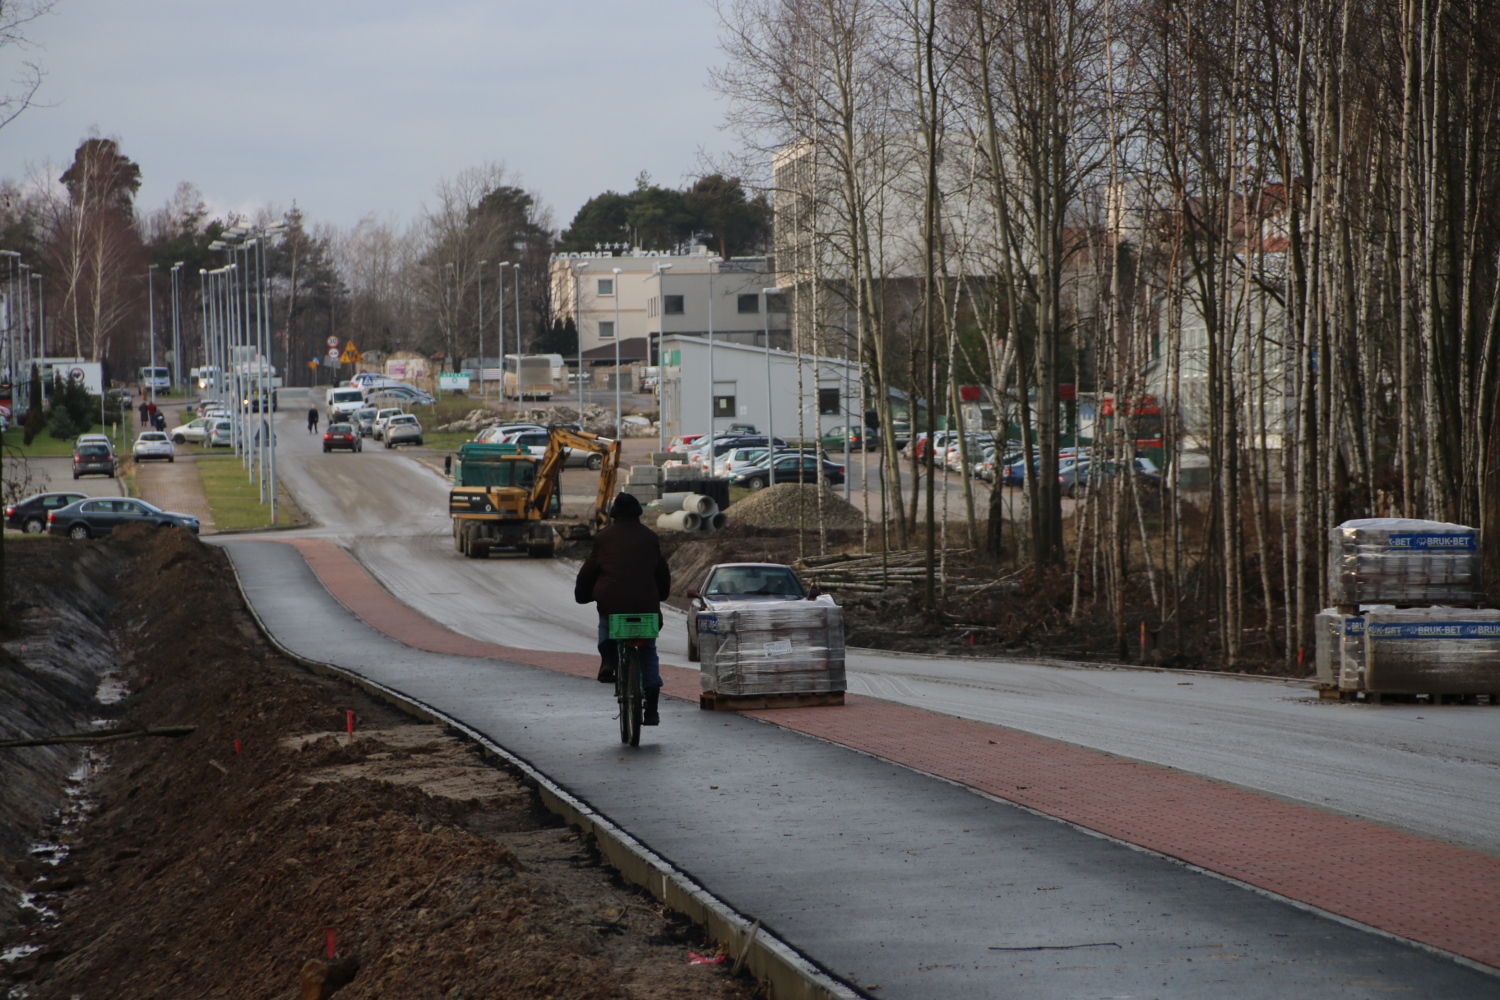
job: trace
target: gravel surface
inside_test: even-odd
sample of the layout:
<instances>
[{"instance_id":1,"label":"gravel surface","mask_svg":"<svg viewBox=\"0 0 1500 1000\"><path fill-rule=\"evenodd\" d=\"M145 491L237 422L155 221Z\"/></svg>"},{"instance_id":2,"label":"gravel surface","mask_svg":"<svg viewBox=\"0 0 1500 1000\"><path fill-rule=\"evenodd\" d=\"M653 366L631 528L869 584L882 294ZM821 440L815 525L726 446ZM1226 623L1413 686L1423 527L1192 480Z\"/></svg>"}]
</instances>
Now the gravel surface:
<instances>
[{"instance_id":1,"label":"gravel surface","mask_svg":"<svg viewBox=\"0 0 1500 1000\"><path fill-rule=\"evenodd\" d=\"M726 511L732 523L761 528L818 528L820 524L818 492L822 492L821 525L830 528L859 528L864 519L856 508L831 492L814 484L785 483L769 487L747 498L736 502Z\"/></svg>"}]
</instances>

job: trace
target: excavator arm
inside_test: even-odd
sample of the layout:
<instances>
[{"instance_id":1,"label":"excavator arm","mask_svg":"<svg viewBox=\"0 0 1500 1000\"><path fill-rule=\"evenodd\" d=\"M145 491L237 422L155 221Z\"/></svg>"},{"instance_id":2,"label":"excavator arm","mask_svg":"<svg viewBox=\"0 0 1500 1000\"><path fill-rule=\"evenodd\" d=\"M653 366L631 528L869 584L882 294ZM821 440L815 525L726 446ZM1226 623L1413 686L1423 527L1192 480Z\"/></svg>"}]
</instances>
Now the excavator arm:
<instances>
[{"instance_id":1,"label":"excavator arm","mask_svg":"<svg viewBox=\"0 0 1500 1000\"><path fill-rule=\"evenodd\" d=\"M585 432L554 427L550 429L548 446L538 469L530 500L530 509L538 511L546 511L557 483L557 477L571 448L600 454L602 458L598 497L592 521L597 528L606 522L608 509L613 499L620 455L620 442Z\"/></svg>"}]
</instances>

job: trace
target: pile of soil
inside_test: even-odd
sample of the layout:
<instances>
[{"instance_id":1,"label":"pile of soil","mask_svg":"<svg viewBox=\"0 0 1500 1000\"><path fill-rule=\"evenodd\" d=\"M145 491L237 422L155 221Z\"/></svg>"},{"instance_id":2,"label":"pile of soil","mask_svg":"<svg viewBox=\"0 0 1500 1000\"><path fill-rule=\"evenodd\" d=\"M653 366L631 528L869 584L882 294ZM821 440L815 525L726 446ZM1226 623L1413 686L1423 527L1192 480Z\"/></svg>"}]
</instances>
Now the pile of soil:
<instances>
[{"instance_id":1,"label":"pile of soil","mask_svg":"<svg viewBox=\"0 0 1500 1000\"><path fill-rule=\"evenodd\" d=\"M65 563L92 545L117 559L115 634L132 693L113 709L121 724L196 726L187 738L111 744L108 767L93 788L97 812L69 835L71 852L29 887L56 916L0 939L0 952L30 952L0 969L0 994L17 985L30 1000L223 996L382 998L437 996L526 998L751 997L751 988L714 965L689 965L690 953L715 951L702 932L619 879L588 842L544 810L526 782L439 728L410 720L337 679L314 676L278 656L260 637L242 606L223 553L181 533L132 527L101 543L54 542L48 554ZM345 732L348 711L356 722L352 740Z\"/></svg>"},{"instance_id":2,"label":"pile of soil","mask_svg":"<svg viewBox=\"0 0 1500 1000\"><path fill-rule=\"evenodd\" d=\"M858 509L826 488L810 483L784 483L771 486L734 503L726 512L730 523L759 528L816 529L821 524L824 528L853 529L861 527L865 519Z\"/></svg>"}]
</instances>

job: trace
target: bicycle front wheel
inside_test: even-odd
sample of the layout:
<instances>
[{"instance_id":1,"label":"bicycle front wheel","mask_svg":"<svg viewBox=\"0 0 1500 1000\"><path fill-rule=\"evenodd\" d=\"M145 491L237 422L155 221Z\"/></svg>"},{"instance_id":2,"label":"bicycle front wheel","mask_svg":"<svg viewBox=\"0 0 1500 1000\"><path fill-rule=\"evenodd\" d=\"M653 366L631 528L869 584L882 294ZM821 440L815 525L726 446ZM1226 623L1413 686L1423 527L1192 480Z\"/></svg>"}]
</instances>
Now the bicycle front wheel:
<instances>
[{"instance_id":1,"label":"bicycle front wheel","mask_svg":"<svg viewBox=\"0 0 1500 1000\"><path fill-rule=\"evenodd\" d=\"M619 707L620 733L622 742L631 746L639 746L643 712L643 699L638 648L625 642L619 642L620 653L616 684L617 700Z\"/></svg>"}]
</instances>

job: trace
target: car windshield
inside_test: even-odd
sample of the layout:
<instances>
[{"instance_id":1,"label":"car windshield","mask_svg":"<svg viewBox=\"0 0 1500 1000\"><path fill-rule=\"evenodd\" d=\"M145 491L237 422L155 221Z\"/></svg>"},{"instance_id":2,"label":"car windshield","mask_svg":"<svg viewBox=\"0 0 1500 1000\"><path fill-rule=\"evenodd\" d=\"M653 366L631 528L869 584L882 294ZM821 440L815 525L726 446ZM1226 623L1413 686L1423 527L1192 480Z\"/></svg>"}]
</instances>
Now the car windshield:
<instances>
[{"instance_id":1,"label":"car windshield","mask_svg":"<svg viewBox=\"0 0 1500 1000\"><path fill-rule=\"evenodd\" d=\"M378 411L374 409L363 409L358 411L355 415L359 420L364 421L374 419L377 415Z\"/></svg>"},{"instance_id":2,"label":"car windshield","mask_svg":"<svg viewBox=\"0 0 1500 1000\"><path fill-rule=\"evenodd\" d=\"M337 423L328 426L328 433L333 434L351 434L352 428L350 424Z\"/></svg>"},{"instance_id":3,"label":"car windshield","mask_svg":"<svg viewBox=\"0 0 1500 1000\"><path fill-rule=\"evenodd\" d=\"M78 454L85 456L96 456L107 455L109 451L108 447L104 445L94 444L81 445L78 449Z\"/></svg>"},{"instance_id":4,"label":"car windshield","mask_svg":"<svg viewBox=\"0 0 1500 1000\"><path fill-rule=\"evenodd\" d=\"M804 593L798 580L789 568L778 566L724 566L716 569L707 584L706 593L715 596L735 594L777 595L802 597Z\"/></svg>"}]
</instances>

